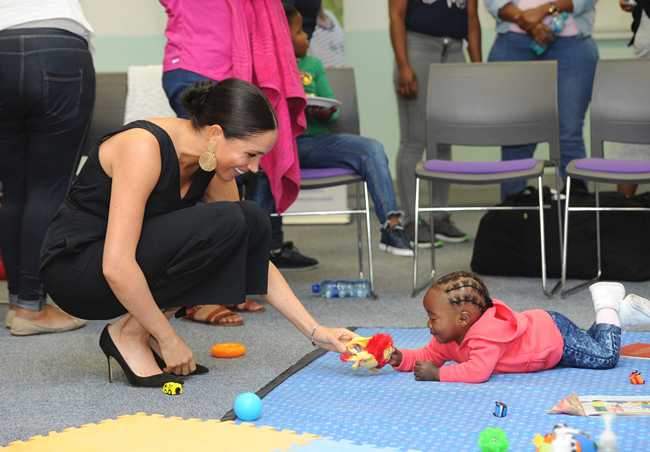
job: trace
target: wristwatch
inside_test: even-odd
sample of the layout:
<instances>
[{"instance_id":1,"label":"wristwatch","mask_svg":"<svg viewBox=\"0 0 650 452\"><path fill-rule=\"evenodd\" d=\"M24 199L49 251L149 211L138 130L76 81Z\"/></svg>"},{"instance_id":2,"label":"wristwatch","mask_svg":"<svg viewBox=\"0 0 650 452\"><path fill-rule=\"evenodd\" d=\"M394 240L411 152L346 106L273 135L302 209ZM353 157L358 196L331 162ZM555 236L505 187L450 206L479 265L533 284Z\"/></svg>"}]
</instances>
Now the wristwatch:
<instances>
[{"instance_id":1,"label":"wristwatch","mask_svg":"<svg viewBox=\"0 0 650 452\"><path fill-rule=\"evenodd\" d=\"M558 9L554 1L550 2L547 14L551 16L554 15L558 14Z\"/></svg>"}]
</instances>

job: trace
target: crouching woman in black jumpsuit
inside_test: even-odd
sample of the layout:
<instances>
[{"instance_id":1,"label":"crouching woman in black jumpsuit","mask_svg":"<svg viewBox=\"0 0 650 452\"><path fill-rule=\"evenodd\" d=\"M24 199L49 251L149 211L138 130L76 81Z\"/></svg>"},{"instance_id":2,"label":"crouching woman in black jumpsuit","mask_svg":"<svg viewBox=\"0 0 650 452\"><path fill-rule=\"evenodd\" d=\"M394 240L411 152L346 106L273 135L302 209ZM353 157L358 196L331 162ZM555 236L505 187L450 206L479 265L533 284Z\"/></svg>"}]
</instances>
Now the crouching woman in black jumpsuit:
<instances>
[{"instance_id":1,"label":"crouching woman in black jumpsuit","mask_svg":"<svg viewBox=\"0 0 650 452\"><path fill-rule=\"evenodd\" d=\"M296 297L278 270L269 261L270 231L268 216L252 202L238 201L235 177L248 171L257 172L261 157L273 147L277 134L277 123L272 107L259 89L244 81L229 79L219 83L199 82L188 89L183 100L192 119L160 118L133 122L102 138L92 152L48 230L43 249L42 268L47 290L58 306L71 315L85 319L109 319L122 315L120 319L105 327L100 338L100 346L108 358L114 358L121 366L131 384L137 386L158 386L171 379L170 374L185 375L208 371L195 363L191 350L173 329L167 317L179 308L214 303L215 298L225 305L242 303L246 294L261 294L305 335L325 349L344 351L344 343L355 335L348 330L321 326L311 316Z\"/></svg>"}]
</instances>

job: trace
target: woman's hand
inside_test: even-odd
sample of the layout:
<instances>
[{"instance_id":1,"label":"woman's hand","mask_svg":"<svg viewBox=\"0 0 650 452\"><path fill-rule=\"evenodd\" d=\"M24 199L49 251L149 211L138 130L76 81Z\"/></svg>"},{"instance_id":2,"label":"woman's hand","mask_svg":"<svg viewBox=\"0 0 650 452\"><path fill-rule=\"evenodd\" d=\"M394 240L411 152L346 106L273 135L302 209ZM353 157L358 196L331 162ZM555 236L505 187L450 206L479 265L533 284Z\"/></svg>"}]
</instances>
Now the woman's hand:
<instances>
[{"instance_id":1,"label":"woman's hand","mask_svg":"<svg viewBox=\"0 0 650 452\"><path fill-rule=\"evenodd\" d=\"M319 325L317 326L312 338L315 344L321 348L331 351L342 353L346 352L347 350L345 346L348 342L358 335L344 328L331 328Z\"/></svg>"},{"instance_id":2,"label":"woman's hand","mask_svg":"<svg viewBox=\"0 0 650 452\"><path fill-rule=\"evenodd\" d=\"M397 367L401 364L403 357L402 352L397 349L395 349L392 353L388 363L390 365L393 367Z\"/></svg>"},{"instance_id":3,"label":"woman's hand","mask_svg":"<svg viewBox=\"0 0 650 452\"><path fill-rule=\"evenodd\" d=\"M175 334L167 338L159 341L160 350L163 359L167 365L163 370L168 373L179 375L188 375L196 369L196 364L194 360L192 351L181 337Z\"/></svg>"},{"instance_id":4,"label":"woman's hand","mask_svg":"<svg viewBox=\"0 0 650 452\"><path fill-rule=\"evenodd\" d=\"M542 20L546 17L547 13L546 9L543 9L538 7L538 8L529 9L522 12L517 18L516 22L519 27L530 34L534 27L542 22Z\"/></svg>"},{"instance_id":5,"label":"woman's hand","mask_svg":"<svg viewBox=\"0 0 650 452\"><path fill-rule=\"evenodd\" d=\"M326 122L330 120L332 116L337 110L336 106L329 108L320 107L314 106L306 106L306 113L312 118L324 122Z\"/></svg>"},{"instance_id":6,"label":"woman's hand","mask_svg":"<svg viewBox=\"0 0 650 452\"><path fill-rule=\"evenodd\" d=\"M542 44L547 45L553 42L554 36L552 32L549 27L548 27L542 23L538 23L530 32L530 34L536 42Z\"/></svg>"},{"instance_id":7,"label":"woman's hand","mask_svg":"<svg viewBox=\"0 0 650 452\"><path fill-rule=\"evenodd\" d=\"M398 92L402 97L406 98L411 99L416 97L418 92L418 87L416 74L410 65L405 65L400 67L398 71Z\"/></svg>"},{"instance_id":8,"label":"woman's hand","mask_svg":"<svg viewBox=\"0 0 650 452\"><path fill-rule=\"evenodd\" d=\"M428 361L416 361L414 371L415 379L419 381L439 381L439 368L435 366L432 362Z\"/></svg>"}]
</instances>

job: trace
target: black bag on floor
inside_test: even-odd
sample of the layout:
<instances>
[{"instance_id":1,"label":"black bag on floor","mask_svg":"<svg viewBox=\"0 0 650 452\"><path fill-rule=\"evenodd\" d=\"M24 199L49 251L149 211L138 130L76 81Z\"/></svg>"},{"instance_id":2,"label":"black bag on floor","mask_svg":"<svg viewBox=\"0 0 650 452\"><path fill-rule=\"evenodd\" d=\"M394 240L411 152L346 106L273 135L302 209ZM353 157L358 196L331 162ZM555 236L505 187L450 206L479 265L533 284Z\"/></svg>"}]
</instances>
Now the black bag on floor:
<instances>
[{"instance_id":1,"label":"black bag on floor","mask_svg":"<svg viewBox=\"0 0 650 452\"><path fill-rule=\"evenodd\" d=\"M482 217L476 236L471 264L472 271L488 275L536 277L541 275L539 216L537 210L520 211L489 211ZM650 279L650 212L601 212L601 250L603 274L600 279L634 281L644 281ZM596 225L595 212L570 212L567 278L589 279L595 276L597 269L596 246ZM547 207L544 211L547 269L549 277L559 278L561 273L561 253L558 229L557 201L552 198L549 188L544 186L543 199ZM627 198L618 192L600 192L600 207L650 207L650 192ZM510 196L500 206L537 206L538 193L535 188L529 187L523 191ZM571 193L571 206L595 206L594 193Z\"/></svg>"}]
</instances>

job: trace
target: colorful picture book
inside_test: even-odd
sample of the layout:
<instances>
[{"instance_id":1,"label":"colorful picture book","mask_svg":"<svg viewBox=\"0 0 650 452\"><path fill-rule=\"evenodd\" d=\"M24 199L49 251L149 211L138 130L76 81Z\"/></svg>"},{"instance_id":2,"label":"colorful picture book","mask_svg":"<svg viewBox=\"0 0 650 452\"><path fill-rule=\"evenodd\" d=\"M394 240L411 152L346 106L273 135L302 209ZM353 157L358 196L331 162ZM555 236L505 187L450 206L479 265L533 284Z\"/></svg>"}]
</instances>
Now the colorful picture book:
<instances>
[{"instance_id":1,"label":"colorful picture book","mask_svg":"<svg viewBox=\"0 0 650 452\"><path fill-rule=\"evenodd\" d=\"M581 416L597 416L605 414L613 414L619 416L645 416L650 415L650 395L640 396L595 395L580 396L576 394L571 394L556 404L547 414L563 414Z\"/></svg>"}]
</instances>

